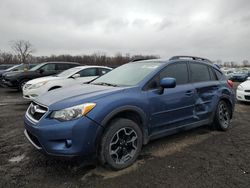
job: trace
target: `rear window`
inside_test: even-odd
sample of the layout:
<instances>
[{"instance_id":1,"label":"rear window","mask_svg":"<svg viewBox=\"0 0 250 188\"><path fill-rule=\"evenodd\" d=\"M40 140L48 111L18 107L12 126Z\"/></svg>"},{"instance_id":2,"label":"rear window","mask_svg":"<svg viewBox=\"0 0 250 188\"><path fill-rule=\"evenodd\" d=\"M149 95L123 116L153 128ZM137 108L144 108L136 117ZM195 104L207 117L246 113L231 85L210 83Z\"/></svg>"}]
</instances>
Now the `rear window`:
<instances>
[{"instance_id":1,"label":"rear window","mask_svg":"<svg viewBox=\"0 0 250 188\"><path fill-rule=\"evenodd\" d=\"M210 77L209 70L207 65L205 65L197 63L190 63L190 68L191 78L191 82L195 83L196 82L203 82L210 81Z\"/></svg>"},{"instance_id":2,"label":"rear window","mask_svg":"<svg viewBox=\"0 0 250 188\"><path fill-rule=\"evenodd\" d=\"M216 76L215 72L212 67L209 67L210 79L210 80L214 81L217 80L217 76Z\"/></svg>"}]
</instances>

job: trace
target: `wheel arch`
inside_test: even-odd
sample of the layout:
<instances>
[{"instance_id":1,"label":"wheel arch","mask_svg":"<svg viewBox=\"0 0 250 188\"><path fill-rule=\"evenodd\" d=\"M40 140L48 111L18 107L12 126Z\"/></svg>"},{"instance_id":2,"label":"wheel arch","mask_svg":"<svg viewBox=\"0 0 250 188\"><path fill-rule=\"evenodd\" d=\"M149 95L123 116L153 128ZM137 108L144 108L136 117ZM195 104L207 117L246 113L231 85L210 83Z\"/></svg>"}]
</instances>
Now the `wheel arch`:
<instances>
[{"instance_id":1,"label":"wheel arch","mask_svg":"<svg viewBox=\"0 0 250 188\"><path fill-rule=\"evenodd\" d=\"M148 132L146 115L142 109L138 107L129 105L127 106L120 107L114 110L107 115L106 116L101 123L104 129L108 127L110 122L114 119L117 118L126 118L131 120L138 124L138 125L142 132L143 138L143 144L149 143L148 142Z\"/></svg>"},{"instance_id":2,"label":"wheel arch","mask_svg":"<svg viewBox=\"0 0 250 188\"><path fill-rule=\"evenodd\" d=\"M231 101L229 97L225 96L222 96L219 101L223 100L224 101L228 104L227 105L231 106L230 107L230 117L232 120L234 106L232 101Z\"/></svg>"}]
</instances>

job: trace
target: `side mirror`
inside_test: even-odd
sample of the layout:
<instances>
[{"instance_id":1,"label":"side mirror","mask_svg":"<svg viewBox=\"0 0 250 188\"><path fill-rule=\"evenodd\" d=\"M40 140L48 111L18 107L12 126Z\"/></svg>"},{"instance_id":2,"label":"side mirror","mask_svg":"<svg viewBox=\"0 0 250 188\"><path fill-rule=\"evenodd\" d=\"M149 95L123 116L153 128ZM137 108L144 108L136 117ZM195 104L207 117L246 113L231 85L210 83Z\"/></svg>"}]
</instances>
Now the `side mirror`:
<instances>
[{"instance_id":1,"label":"side mirror","mask_svg":"<svg viewBox=\"0 0 250 188\"><path fill-rule=\"evenodd\" d=\"M80 76L80 74L75 74L71 77L74 79L81 77Z\"/></svg>"},{"instance_id":2,"label":"side mirror","mask_svg":"<svg viewBox=\"0 0 250 188\"><path fill-rule=\"evenodd\" d=\"M164 77L166 78L162 78L160 81L160 85L161 87L160 94L162 94L163 93L165 88L175 88L176 86L176 79L174 78L168 77Z\"/></svg>"},{"instance_id":3,"label":"side mirror","mask_svg":"<svg viewBox=\"0 0 250 188\"><path fill-rule=\"evenodd\" d=\"M39 69L39 73L42 74L44 73L44 70L43 69Z\"/></svg>"},{"instance_id":4,"label":"side mirror","mask_svg":"<svg viewBox=\"0 0 250 188\"><path fill-rule=\"evenodd\" d=\"M247 80L250 80L250 77L248 77Z\"/></svg>"}]
</instances>

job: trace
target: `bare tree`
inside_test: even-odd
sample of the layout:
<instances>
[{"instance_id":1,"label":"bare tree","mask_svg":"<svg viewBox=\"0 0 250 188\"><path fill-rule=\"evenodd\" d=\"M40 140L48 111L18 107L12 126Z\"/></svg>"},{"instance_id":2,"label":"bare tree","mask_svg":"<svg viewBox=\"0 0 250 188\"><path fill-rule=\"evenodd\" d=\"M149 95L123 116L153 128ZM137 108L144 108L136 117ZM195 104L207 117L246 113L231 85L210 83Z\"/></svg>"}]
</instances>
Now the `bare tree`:
<instances>
[{"instance_id":1,"label":"bare tree","mask_svg":"<svg viewBox=\"0 0 250 188\"><path fill-rule=\"evenodd\" d=\"M18 41L13 41L11 46L14 51L16 52L20 62L23 63L27 63L27 60L30 55L31 57L31 55L34 51L33 47L29 41L21 40L16 40Z\"/></svg>"}]
</instances>

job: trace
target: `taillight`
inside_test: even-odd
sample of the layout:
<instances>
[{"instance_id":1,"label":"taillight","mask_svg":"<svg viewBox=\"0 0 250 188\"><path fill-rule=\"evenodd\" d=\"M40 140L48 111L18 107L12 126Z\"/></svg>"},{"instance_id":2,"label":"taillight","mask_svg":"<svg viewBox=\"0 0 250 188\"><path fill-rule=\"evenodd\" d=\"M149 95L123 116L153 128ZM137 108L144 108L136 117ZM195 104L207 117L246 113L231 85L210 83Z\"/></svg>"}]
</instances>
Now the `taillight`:
<instances>
[{"instance_id":1,"label":"taillight","mask_svg":"<svg viewBox=\"0 0 250 188\"><path fill-rule=\"evenodd\" d=\"M233 88L233 81L229 80L227 80L228 85L232 88Z\"/></svg>"}]
</instances>

